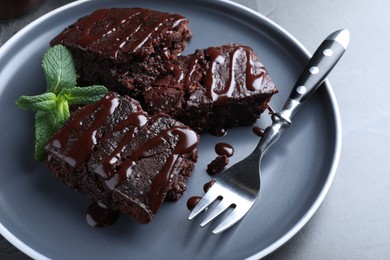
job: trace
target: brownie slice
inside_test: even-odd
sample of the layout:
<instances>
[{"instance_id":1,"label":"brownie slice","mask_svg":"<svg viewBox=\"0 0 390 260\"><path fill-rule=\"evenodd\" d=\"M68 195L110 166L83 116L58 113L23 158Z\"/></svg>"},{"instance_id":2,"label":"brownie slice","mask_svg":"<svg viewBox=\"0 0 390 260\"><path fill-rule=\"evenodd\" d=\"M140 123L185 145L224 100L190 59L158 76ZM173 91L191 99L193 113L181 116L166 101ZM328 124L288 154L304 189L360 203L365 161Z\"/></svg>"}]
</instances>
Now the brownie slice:
<instances>
[{"instance_id":1,"label":"brownie slice","mask_svg":"<svg viewBox=\"0 0 390 260\"><path fill-rule=\"evenodd\" d=\"M190 176L197 158L198 135L188 127L164 114L150 116L143 110L137 100L111 92L96 103L85 106L75 111L65 126L56 133L46 146L47 158L45 163L54 175L71 187L84 192L93 200L102 203L112 210L116 210L129 215L139 223L147 223L151 221L165 199L179 199L186 188L186 178Z\"/></svg>"},{"instance_id":2,"label":"brownie slice","mask_svg":"<svg viewBox=\"0 0 390 260\"><path fill-rule=\"evenodd\" d=\"M180 56L191 36L186 18L177 14L170 14L147 9L133 8L114 8L98 10L74 23L52 40L51 44L62 44L71 49L81 84L103 84L111 90L123 94L129 95L139 101L147 112L151 114L166 113L189 126L199 133L209 132L215 135L223 135L226 129L237 126L253 124L267 107L272 96L277 90L266 69L250 47L237 44L230 44L198 50L187 56Z\"/></svg>"},{"instance_id":3,"label":"brownie slice","mask_svg":"<svg viewBox=\"0 0 390 260\"><path fill-rule=\"evenodd\" d=\"M210 132L216 135L222 135L224 130L235 126L253 124L267 107L270 100L277 90L266 69L250 47L237 44L227 44L222 46L196 50L194 54L178 57L178 59L171 62L171 67L168 73L162 73L152 86L146 89L144 96L146 110L150 113L158 113L165 112L189 126L198 132Z\"/></svg>"},{"instance_id":4,"label":"brownie slice","mask_svg":"<svg viewBox=\"0 0 390 260\"><path fill-rule=\"evenodd\" d=\"M80 19L66 28L51 41L51 45L61 44L70 49L74 56L75 64L80 80L80 84L103 84L117 92L129 94L139 97L144 87L152 83L164 68L164 63L183 51L186 47L191 34L188 28L188 19L178 14L173 14L140 8L112 8L98 10Z\"/></svg>"}]
</instances>

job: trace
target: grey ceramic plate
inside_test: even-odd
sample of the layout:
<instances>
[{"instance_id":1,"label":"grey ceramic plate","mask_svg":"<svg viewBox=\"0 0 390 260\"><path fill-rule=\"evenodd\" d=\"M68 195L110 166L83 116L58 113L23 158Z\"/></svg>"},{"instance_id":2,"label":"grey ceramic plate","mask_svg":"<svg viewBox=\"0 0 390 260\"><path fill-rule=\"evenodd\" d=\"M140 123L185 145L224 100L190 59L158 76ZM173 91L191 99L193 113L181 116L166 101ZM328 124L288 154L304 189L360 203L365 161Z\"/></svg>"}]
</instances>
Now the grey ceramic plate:
<instances>
[{"instance_id":1,"label":"grey ceramic plate","mask_svg":"<svg viewBox=\"0 0 390 260\"><path fill-rule=\"evenodd\" d=\"M205 171L205 167L215 156L214 145L219 142L227 142L234 146L236 152L230 163L234 163L250 153L258 139L249 127L237 128L220 138L203 135L200 146L200 157L193 176L188 183L188 191L180 201L173 203L165 203L153 222L148 225L138 225L123 215L113 227L102 229L92 228L84 222L84 213L89 201L81 194L72 191L58 181L40 164L33 160L34 129L32 113L18 109L14 102L21 94L38 94L45 90L43 73L40 67L41 58L51 38L76 19L100 7L144 7L181 14L189 18L193 36L187 51L230 42L236 42L251 46L261 58L281 92L271 101L275 110L281 107L300 71L308 59L308 53L292 36L271 21L248 9L226 1L172 0L167 1L123 0L108 1L78 1L52 12L29 25L5 44L0 51L0 207L0 232L20 249L34 258L73 259L226 259L259 258L275 250L295 234L309 220L321 203L334 177L340 150L340 121L337 105L330 86L327 82L296 116L293 124L264 158L261 196L248 215L237 225L221 235L215 236L210 233L215 224L203 229L199 227L200 219L189 222L186 201L191 196L203 194L202 187L210 178ZM265 126L270 117L266 114L256 125Z\"/></svg>"}]
</instances>

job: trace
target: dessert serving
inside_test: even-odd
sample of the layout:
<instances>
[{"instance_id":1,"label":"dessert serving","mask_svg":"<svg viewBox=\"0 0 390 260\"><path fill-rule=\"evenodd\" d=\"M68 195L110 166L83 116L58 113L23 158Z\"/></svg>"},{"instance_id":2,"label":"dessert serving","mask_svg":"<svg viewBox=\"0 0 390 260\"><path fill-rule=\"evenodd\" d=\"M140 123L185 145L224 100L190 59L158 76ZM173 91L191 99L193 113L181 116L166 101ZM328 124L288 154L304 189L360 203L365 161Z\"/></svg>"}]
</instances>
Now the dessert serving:
<instances>
[{"instance_id":1,"label":"dessert serving","mask_svg":"<svg viewBox=\"0 0 390 260\"><path fill-rule=\"evenodd\" d=\"M250 47L237 44L227 44L217 47L211 47L204 49L199 49L187 56L180 56L170 64L170 69L166 74L162 73L154 84L144 92L144 96L146 109L153 113L165 112L201 133L209 132L215 135L223 135L225 130L236 126L253 124L267 107L272 95L277 92L276 88L267 71L254 52Z\"/></svg>"},{"instance_id":2,"label":"dessert serving","mask_svg":"<svg viewBox=\"0 0 390 260\"><path fill-rule=\"evenodd\" d=\"M178 200L186 189L187 179L191 174L198 157L199 134L208 132L218 136L224 135L226 129L237 126L253 124L267 107L270 100L277 90L266 69L250 47L234 43L200 49L189 55L181 55L192 36L187 18L180 15L139 8L113 8L97 10L73 23L52 39L49 51L54 58L43 63L46 76L53 86L44 94L30 99L24 98L27 108L33 100L38 125L42 125L36 135L39 140L39 157L56 177L72 188L86 193L94 202L87 212L87 222L95 226L111 225L115 220L112 214L124 213L139 223L150 223L165 199ZM227 155L220 155L209 167L209 172L216 174L224 169L233 151ZM60 83L59 88L54 84L57 77ZM50 124L45 126L45 119L51 119ZM78 104L74 109L68 108L72 104ZM93 93L93 100L88 97L89 93Z\"/></svg>"},{"instance_id":3,"label":"dessert serving","mask_svg":"<svg viewBox=\"0 0 390 260\"><path fill-rule=\"evenodd\" d=\"M139 8L113 8L111 9L100 9L80 19L68 27L53 39L50 44L55 45L60 44L65 46L72 52L79 77L79 81L81 85L102 83L113 91L123 94L128 94L138 99L142 97L143 90L156 80L159 74L165 70L165 64L184 50L191 35L188 26L189 20L180 15Z\"/></svg>"},{"instance_id":4,"label":"dessert serving","mask_svg":"<svg viewBox=\"0 0 390 260\"><path fill-rule=\"evenodd\" d=\"M74 112L64 127L56 133L46 146L47 158L45 163L54 175L70 186L87 194L92 200L100 202L111 210L116 210L129 215L139 223L149 223L166 197L176 200L180 198L186 188L186 178L191 175L192 170L197 159L198 135L188 127L166 115L150 116L144 112L136 100L110 92L98 102L83 107Z\"/></svg>"},{"instance_id":5,"label":"dessert serving","mask_svg":"<svg viewBox=\"0 0 390 260\"><path fill-rule=\"evenodd\" d=\"M81 84L103 84L112 91L128 95L140 101L146 111L153 114L163 112L188 125L199 133L208 132L217 135L223 135L225 129L236 126L253 124L265 109L270 99L277 91L266 69L250 47L237 44L230 44L198 50L187 56L179 55L186 47L191 36L188 19L178 14L170 14L147 9L133 8L114 8L98 10L72 24L51 41L51 45L62 44L72 52Z\"/></svg>"}]
</instances>

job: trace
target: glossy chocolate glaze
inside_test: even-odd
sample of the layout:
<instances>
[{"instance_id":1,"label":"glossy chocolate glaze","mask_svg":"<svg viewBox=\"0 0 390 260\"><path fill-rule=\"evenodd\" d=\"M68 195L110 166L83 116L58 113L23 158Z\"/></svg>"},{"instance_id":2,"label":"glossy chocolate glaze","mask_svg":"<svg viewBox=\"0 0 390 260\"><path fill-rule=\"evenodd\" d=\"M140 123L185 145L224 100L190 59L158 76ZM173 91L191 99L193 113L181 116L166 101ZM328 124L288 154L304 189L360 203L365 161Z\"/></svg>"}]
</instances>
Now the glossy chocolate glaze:
<instances>
[{"instance_id":1,"label":"glossy chocolate glaze","mask_svg":"<svg viewBox=\"0 0 390 260\"><path fill-rule=\"evenodd\" d=\"M122 138L120 142L116 146L112 153L101 161L101 167L95 168L94 171L102 177L109 179L113 177L116 173L115 169L110 166L120 160L120 154L122 150L131 140L133 136L134 131L147 123L149 119L146 113L142 111L140 111L130 115L113 129L113 132L120 131L126 131L126 134ZM113 185L106 182L107 186L112 190L116 187L116 184Z\"/></svg>"},{"instance_id":2,"label":"glossy chocolate glaze","mask_svg":"<svg viewBox=\"0 0 390 260\"><path fill-rule=\"evenodd\" d=\"M215 150L218 155L227 155L225 156L229 157L233 156L234 152L234 150L233 146L227 143L217 143L215 146Z\"/></svg>"},{"instance_id":3,"label":"glossy chocolate glaze","mask_svg":"<svg viewBox=\"0 0 390 260\"><path fill-rule=\"evenodd\" d=\"M171 182L173 172L178 160L186 154L190 154L195 151L198 143L198 135L188 127L174 121L166 115L156 116L150 116L136 107L128 114L123 114L123 97L111 92L97 102L84 107L76 112L68 123L53 138L50 142L51 146L59 149L58 156L76 172L79 165L84 165L82 171L86 170L86 165L90 166L87 170L91 172L85 174L96 174L104 186L103 197L100 197L102 203L110 208L111 194L127 180L127 176L133 171L133 166L137 164L137 161L150 156L149 152L160 146L169 150L164 150L167 154L166 160L162 164L161 168L156 168L157 171L151 180L151 185L146 194L147 198L147 206L155 214L165 198ZM114 146L110 153L101 158L97 167L89 165L90 158L95 149L100 149L103 141L110 140L109 136L116 133ZM122 153L126 146L132 143L133 134L137 131L141 131L147 123L146 134L156 130L154 134L137 137L141 142L124 158ZM97 215L108 213L96 205L92 205L87 214L89 219L93 222L105 222ZM165 125L163 130L159 130L160 118L170 123ZM78 185L79 178L75 178L74 187ZM80 136L74 136L74 132L81 133ZM120 161L119 167L115 166L118 160ZM86 124L85 117L90 118ZM102 127L106 132L102 133Z\"/></svg>"},{"instance_id":4,"label":"glossy chocolate glaze","mask_svg":"<svg viewBox=\"0 0 390 260\"><path fill-rule=\"evenodd\" d=\"M222 136L226 134L226 129L240 121L230 106L246 111L248 117L252 116L254 121L257 116L256 114L265 108L260 107L264 102L268 102L268 97L277 92L276 88L264 66L256 56L254 52L250 47L236 44L227 44L216 47L211 47L204 49L198 49L194 53L187 56L180 56L178 60L166 66L166 70L170 72L169 77L163 78L163 84L168 88L173 86L178 89L183 89L184 93L180 108L185 112L174 112L178 115L178 119L194 127L194 123L189 120L185 121L188 116L187 109L192 109L197 111L195 107L201 107L204 117L199 120L209 120L208 125L203 127L207 129L210 133L216 136ZM252 109L244 108L244 103L249 102L246 106L255 107ZM152 103L152 105L159 107L158 103ZM163 112L169 113L170 109ZM249 119L247 119L240 118L245 121ZM184 118L180 117L184 114Z\"/></svg>"},{"instance_id":5,"label":"glossy chocolate glaze","mask_svg":"<svg viewBox=\"0 0 390 260\"><path fill-rule=\"evenodd\" d=\"M119 212L109 209L106 205L101 202L93 202L88 208L86 212L86 221L90 226L95 227L107 227L113 225L117 220L119 216Z\"/></svg>"},{"instance_id":6,"label":"glossy chocolate glaze","mask_svg":"<svg viewBox=\"0 0 390 260\"><path fill-rule=\"evenodd\" d=\"M265 129L256 126L252 128L252 130L257 136L262 137L264 134ZM273 115L275 112L276 111L272 108L270 104L268 104L267 107L267 109L270 115Z\"/></svg>"},{"instance_id":7,"label":"glossy chocolate glaze","mask_svg":"<svg viewBox=\"0 0 390 260\"><path fill-rule=\"evenodd\" d=\"M172 169L176 162L179 156L190 152L196 148L198 142L198 138L195 132L184 126L175 125L158 133L156 136L148 140L131 153L131 156L121 163L119 168L114 171L112 166L116 161L115 157L125 146L128 142L122 140L130 140L134 131L128 131L116 148L114 152L105 160L102 163L104 169L109 169L101 171L102 168L96 172L105 179L105 185L109 190L113 190L120 185L126 180L126 176L132 173L132 168L136 165L137 161L146 156L147 152L159 146L170 136L174 136L178 139L176 143L164 164L155 177L151 186L148 197L149 205L153 213L156 213L164 199L169 185L169 181L174 176L171 176Z\"/></svg>"},{"instance_id":8,"label":"glossy chocolate glaze","mask_svg":"<svg viewBox=\"0 0 390 260\"><path fill-rule=\"evenodd\" d=\"M262 137L264 134L264 129L256 126L252 128L252 130L257 136Z\"/></svg>"},{"instance_id":9,"label":"glossy chocolate glaze","mask_svg":"<svg viewBox=\"0 0 390 260\"><path fill-rule=\"evenodd\" d=\"M245 92L267 92L267 87L274 88L274 86L264 86L263 81L265 77L269 77L264 66L259 62L251 48L247 46L231 44L233 45L225 45L218 47L212 47L202 50L198 50L193 54L181 57L178 63L166 64L167 70L171 71L175 83L182 84L183 88L190 91L190 93L194 91L194 80L200 80L193 77L195 71L205 69L201 82L207 90L208 97L216 104L221 104L226 103L228 99L235 96L239 96ZM205 60L208 64L202 64Z\"/></svg>"},{"instance_id":10,"label":"glossy chocolate glaze","mask_svg":"<svg viewBox=\"0 0 390 260\"><path fill-rule=\"evenodd\" d=\"M260 91L263 85L263 78L266 73L266 71L263 65L253 60L254 55L252 49L246 46L236 46L227 53L220 48L210 47L205 50L205 55L210 57L208 69L205 80L205 84L207 88L209 96L216 104L226 103L228 99L232 97L237 90L237 88L243 88L249 91ZM240 81L244 79L244 83Z\"/></svg>"},{"instance_id":11,"label":"glossy chocolate glaze","mask_svg":"<svg viewBox=\"0 0 390 260\"><path fill-rule=\"evenodd\" d=\"M211 131L210 130L210 134L215 135L213 136L221 137L226 135L228 131L229 130L227 130L223 128L218 128L220 129L215 129Z\"/></svg>"},{"instance_id":12,"label":"glossy chocolate glaze","mask_svg":"<svg viewBox=\"0 0 390 260\"><path fill-rule=\"evenodd\" d=\"M100 101L85 107L74 116L72 121L65 125L61 131L55 135L55 138L50 142L53 146L63 150L62 155L67 163L72 167L76 168L87 159L96 144L99 137L97 135L99 127L107 120L108 116L112 114L119 103L118 98L113 95L107 95ZM86 128L82 135L77 139L78 145L73 145L72 149L65 149L70 140L70 136L74 130L80 128ZM88 126L83 125L83 121L87 115L92 113L96 111L95 120Z\"/></svg>"},{"instance_id":13,"label":"glossy chocolate glaze","mask_svg":"<svg viewBox=\"0 0 390 260\"><path fill-rule=\"evenodd\" d=\"M201 199L201 197L199 196L191 196L187 201L187 207L191 212L199 202ZM203 188L204 192L207 192L212 186L215 182L215 180L212 180L204 184Z\"/></svg>"},{"instance_id":14,"label":"glossy chocolate glaze","mask_svg":"<svg viewBox=\"0 0 390 260\"><path fill-rule=\"evenodd\" d=\"M190 197L187 201L187 205L186 203L188 209L191 211L192 211L199 202L201 199L201 197L199 196L194 196Z\"/></svg>"},{"instance_id":15,"label":"glossy chocolate glaze","mask_svg":"<svg viewBox=\"0 0 390 260\"><path fill-rule=\"evenodd\" d=\"M91 14L78 20L78 22L64 30L63 33L56 37L53 41L59 43L66 41L72 40L72 44L82 48L100 52L113 58L119 58L130 53L144 55L145 52L153 52L155 41L163 39L174 31L167 31L167 28L174 30L178 27L180 23L187 23L186 17L176 14L169 14L148 9L136 8L113 8L111 9L103 9L97 10ZM169 48L163 42L159 48ZM140 26L146 24L148 26Z\"/></svg>"},{"instance_id":16,"label":"glossy chocolate glaze","mask_svg":"<svg viewBox=\"0 0 390 260\"><path fill-rule=\"evenodd\" d=\"M52 40L51 44L63 44L70 49L74 57L80 80L83 84L103 84L113 91L131 96L140 101L149 114L165 113L189 126L199 133L208 132L217 136L223 136L227 129L237 126L253 124L264 110L272 95L277 93L275 86L263 65L250 47L232 43L198 50L187 56L179 55L185 48L191 36L188 19L180 15L139 8L114 8L98 10L74 23Z\"/></svg>"},{"instance_id":17,"label":"glossy chocolate glaze","mask_svg":"<svg viewBox=\"0 0 390 260\"><path fill-rule=\"evenodd\" d=\"M216 180L215 181L214 179L210 181L205 184L204 184L203 188L204 192L206 192L212 187Z\"/></svg>"}]
</instances>

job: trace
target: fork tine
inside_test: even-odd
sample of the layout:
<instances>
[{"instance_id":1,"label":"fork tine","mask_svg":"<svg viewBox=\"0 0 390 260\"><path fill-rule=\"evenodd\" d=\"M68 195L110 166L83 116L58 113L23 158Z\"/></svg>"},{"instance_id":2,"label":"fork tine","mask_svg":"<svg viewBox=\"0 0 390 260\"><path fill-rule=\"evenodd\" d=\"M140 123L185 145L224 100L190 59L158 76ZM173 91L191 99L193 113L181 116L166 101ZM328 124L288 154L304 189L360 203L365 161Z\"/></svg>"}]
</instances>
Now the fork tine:
<instances>
[{"instance_id":1,"label":"fork tine","mask_svg":"<svg viewBox=\"0 0 390 260\"><path fill-rule=\"evenodd\" d=\"M203 227L213 220L228 208L233 204L226 199L224 197L220 202L214 209L203 221L200 225L202 227Z\"/></svg>"},{"instance_id":2,"label":"fork tine","mask_svg":"<svg viewBox=\"0 0 390 260\"><path fill-rule=\"evenodd\" d=\"M197 204L190 214L188 218L188 220L191 220L198 215L204 210L213 202L218 198L219 194L212 188L209 189L209 190L202 198Z\"/></svg>"},{"instance_id":3,"label":"fork tine","mask_svg":"<svg viewBox=\"0 0 390 260\"><path fill-rule=\"evenodd\" d=\"M253 204L248 204L244 205L236 205L236 206L232 212L227 216L226 217L212 232L213 234L217 234L222 232L229 228L239 221L240 219L244 217L247 212L248 212L252 205Z\"/></svg>"}]
</instances>

